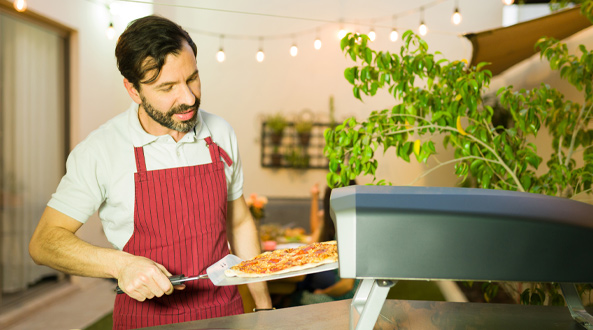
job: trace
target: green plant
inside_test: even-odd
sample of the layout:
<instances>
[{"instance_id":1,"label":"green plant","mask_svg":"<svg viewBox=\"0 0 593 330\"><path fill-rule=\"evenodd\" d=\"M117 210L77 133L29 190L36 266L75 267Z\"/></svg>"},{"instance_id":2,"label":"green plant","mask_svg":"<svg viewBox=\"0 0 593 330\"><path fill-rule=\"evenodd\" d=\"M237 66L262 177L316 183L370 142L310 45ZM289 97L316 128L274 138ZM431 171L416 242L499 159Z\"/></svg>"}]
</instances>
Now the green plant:
<instances>
[{"instance_id":1,"label":"green plant","mask_svg":"<svg viewBox=\"0 0 593 330\"><path fill-rule=\"evenodd\" d=\"M302 119L304 120L298 120L295 124L295 129L297 132L298 133L302 134L306 133L310 133L312 131L313 123L311 120Z\"/></svg>"},{"instance_id":2,"label":"green plant","mask_svg":"<svg viewBox=\"0 0 593 330\"><path fill-rule=\"evenodd\" d=\"M511 114L515 125L511 127L492 126L493 109L489 106L482 106L482 95L489 85L491 72L481 69L488 63L481 63L470 69L465 62L436 59L436 54L428 53L428 44L408 30L403 36L404 43L399 55L386 52L376 52L367 47L367 36L349 34L342 41L342 48L354 60L361 60L361 67L355 66L345 70L345 77L353 86L354 97L361 99L361 95L375 95L378 89L386 87L399 103L388 109L372 112L369 117L360 122L352 116L334 129L325 131L326 146L324 152L330 161L328 179L329 186L342 185L362 174L374 176L378 163L374 155L381 147L384 153L393 148L397 156L409 162L412 154L422 163L437 152L432 137L436 135L444 135L444 146L454 148L455 158L437 166L455 163L455 173L461 177L474 176L480 188L488 188L523 191L569 197L581 192L591 192L593 165L593 130L587 128L591 119L592 81L590 75L593 70L593 55L580 46L584 54L581 58L567 54L566 47L552 39L543 38L537 43L544 57L550 59L552 68L560 68L563 76L585 93L585 104L581 105L565 99L561 93L547 85L531 90L514 92L511 85L498 91L502 104ZM537 135L544 125L554 137L554 153L548 162L549 171L542 175L535 174L543 159L537 152L536 146L529 139ZM582 154L579 165L574 158L579 147ZM386 184L385 180L379 180L377 184Z\"/></svg>"},{"instance_id":3,"label":"green plant","mask_svg":"<svg viewBox=\"0 0 593 330\"><path fill-rule=\"evenodd\" d=\"M292 148L288 153L287 152L286 159L289 165L296 168L307 168L309 165L310 156L306 153L306 150L296 147Z\"/></svg>"},{"instance_id":4,"label":"green plant","mask_svg":"<svg viewBox=\"0 0 593 330\"><path fill-rule=\"evenodd\" d=\"M266 121L265 121L267 126L269 127L271 131L277 134L282 134L284 129L288 124L286 118L281 112L274 114L267 117Z\"/></svg>"},{"instance_id":5,"label":"green plant","mask_svg":"<svg viewBox=\"0 0 593 330\"><path fill-rule=\"evenodd\" d=\"M387 89L397 102L392 108L374 111L366 119L349 118L333 129L324 132L326 144L324 151L329 160L328 185L332 187L344 185L361 175L371 175L375 184L391 184L375 175L378 165L377 152L393 152L400 158L409 163L412 153L419 162L425 162L437 152L432 137L443 135L444 148L454 148L454 159L440 163L423 174L427 175L435 169L448 164L454 164L456 174L464 180L471 176L480 188L500 189L545 194L570 198L580 193L590 193L593 179L593 129L589 129L593 105L593 53L580 45L581 56L569 54L565 45L551 38L541 38L536 46L553 69L583 93L585 101L581 104L565 99L561 93L547 85L529 90L514 91L512 86L501 88L498 92L501 104L509 113L513 120L513 126L493 125L494 109L483 102L483 96L489 86L491 75L485 62L470 68L465 61L449 61L438 53L428 53L428 44L409 30L402 35L403 45L398 53L371 50L366 35L348 34L340 43L346 55L359 64L345 70L344 76L353 86L354 97L362 100L362 95L373 96L381 89ZM532 141L544 126L552 137L553 152L546 164L548 171L540 175L537 171L544 159ZM533 295L545 290L545 285L531 287L523 303L538 303ZM557 296L550 295L550 303L558 303ZM587 0L583 7L590 8L591 0Z\"/></svg>"}]
</instances>

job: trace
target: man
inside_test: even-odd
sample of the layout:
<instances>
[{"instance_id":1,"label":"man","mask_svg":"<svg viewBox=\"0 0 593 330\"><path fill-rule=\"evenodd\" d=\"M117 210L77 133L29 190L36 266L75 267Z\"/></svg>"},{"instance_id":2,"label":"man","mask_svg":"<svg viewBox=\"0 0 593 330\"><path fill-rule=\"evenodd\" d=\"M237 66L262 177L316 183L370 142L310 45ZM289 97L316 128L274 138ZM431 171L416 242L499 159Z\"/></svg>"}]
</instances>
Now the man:
<instances>
[{"instance_id":1,"label":"man","mask_svg":"<svg viewBox=\"0 0 593 330\"><path fill-rule=\"evenodd\" d=\"M229 253L229 243L233 253L244 259L257 255L260 251L256 228L242 194L243 178L236 137L231 127L222 119L199 109L201 89L196 60L196 46L186 31L173 22L159 16L149 16L134 21L120 37L115 51L119 70L124 77L124 86L134 102L128 110L112 119L93 132L71 152L67 162L67 172L50 201L31 239L29 250L34 261L73 275L117 279L119 287L127 294L117 295L114 310L114 329L136 328L238 314L244 310L236 287L215 287L209 280L200 280L173 287L167 277L173 274L197 275L205 273L206 268ZM116 249L99 248L81 240L74 234L97 209L107 237ZM271 303L265 282L249 285L257 309L270 309Z\"/></svg>"}]
</instances>

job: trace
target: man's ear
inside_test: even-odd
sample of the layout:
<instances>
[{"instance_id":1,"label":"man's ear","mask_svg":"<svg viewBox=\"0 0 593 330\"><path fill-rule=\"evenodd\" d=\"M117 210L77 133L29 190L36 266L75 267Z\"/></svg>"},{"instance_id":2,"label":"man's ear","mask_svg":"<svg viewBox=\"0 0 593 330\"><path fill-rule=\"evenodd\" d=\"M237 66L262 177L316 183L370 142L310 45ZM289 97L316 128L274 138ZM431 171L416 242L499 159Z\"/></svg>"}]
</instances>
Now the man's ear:
<instances>
[{"instance_id":1,"label":"man's ear","mask_svg":"<svg viewBox=\"0 0 593 330\"><path fill-rule=\"evenodd\" d=\"M138 91L137 90L133 85L131 82L129 82L125 77L123 81L124 82L124 86L126 89L129 95L135 103L140 104L142 103L142 101Z\"/></svg>"}]
</instances>

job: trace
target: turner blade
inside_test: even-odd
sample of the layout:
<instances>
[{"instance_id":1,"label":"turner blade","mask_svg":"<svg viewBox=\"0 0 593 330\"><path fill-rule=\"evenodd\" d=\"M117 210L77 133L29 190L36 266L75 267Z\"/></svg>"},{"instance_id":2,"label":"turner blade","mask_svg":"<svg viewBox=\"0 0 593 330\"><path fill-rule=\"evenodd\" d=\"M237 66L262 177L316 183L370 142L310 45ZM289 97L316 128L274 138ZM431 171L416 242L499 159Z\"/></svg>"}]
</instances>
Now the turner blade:
<instances>
[{"instance_id":1,"label":"turner blade","mask_svg":"<svg viewBox=\"0 0 593 330\"><path fill-rule=\"evenodd\" d=\"M225 271L231 267L238 264L243 261L243 260L233 254L229 254L223 258L209 267L207 269L208 278L211 280L214 285L218 285L220 283L226 278Z\"/></svg>"}]
</instances>

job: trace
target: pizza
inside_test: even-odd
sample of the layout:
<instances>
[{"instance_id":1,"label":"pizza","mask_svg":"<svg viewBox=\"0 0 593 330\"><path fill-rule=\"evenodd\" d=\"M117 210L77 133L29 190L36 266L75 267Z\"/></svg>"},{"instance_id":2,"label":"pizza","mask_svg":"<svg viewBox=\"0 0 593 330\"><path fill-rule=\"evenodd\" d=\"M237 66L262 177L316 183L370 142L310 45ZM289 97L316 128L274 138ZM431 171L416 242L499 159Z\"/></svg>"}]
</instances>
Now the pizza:
<instances>
[{"instance_id":1,"label":"pizza","mask_svg":"<svg viewBox=\"0 0 593 330\"><path fill-rule=\"evenodd\" d=\"M312 268L325 264L332 263L338 261L337 246L337 241L330 241L326 242L314 243L294 248L281 249L263 253L251 259L244 261L224 271L227 277L261 277L286 273Z\"/></svg>"}]
</instances>

